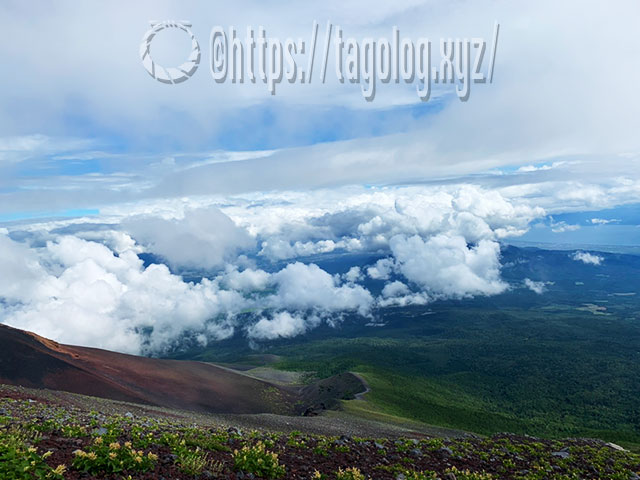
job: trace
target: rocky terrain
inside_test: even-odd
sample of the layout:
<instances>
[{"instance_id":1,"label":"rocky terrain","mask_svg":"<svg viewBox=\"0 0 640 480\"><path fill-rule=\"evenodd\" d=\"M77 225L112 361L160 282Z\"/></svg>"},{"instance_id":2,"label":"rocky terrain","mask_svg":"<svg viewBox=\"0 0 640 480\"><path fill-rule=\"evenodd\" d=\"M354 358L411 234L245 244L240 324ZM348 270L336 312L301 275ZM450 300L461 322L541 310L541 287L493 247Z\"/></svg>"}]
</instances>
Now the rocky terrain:
<instances>
[{"instance_id":1,"label":"rocky terrain","mask_svg":"<svg viewBox=\"0 0 640 480\"><path fill-rule=\"evenodd\" d=\"M4 385L0 387L0 478L7 479L205 479L216 478L239 479L265 479L406 480L429 479L463 480L470 479L598 479L637 480L640 469L640 456L599 440L580 439L548 440L504 434L488 438L471 435L436 437L417 432L377 428L372 424L362 430L365 435L357 435L358 424L342 435L322 435L280 427L286 424L264 422L262 428L247 428L248 423L260 424L263 416L237 415L219 416L166 409L45 390L36 390ZM317 417L304 419L313 422Z\"/></svg>"}]
</instances>

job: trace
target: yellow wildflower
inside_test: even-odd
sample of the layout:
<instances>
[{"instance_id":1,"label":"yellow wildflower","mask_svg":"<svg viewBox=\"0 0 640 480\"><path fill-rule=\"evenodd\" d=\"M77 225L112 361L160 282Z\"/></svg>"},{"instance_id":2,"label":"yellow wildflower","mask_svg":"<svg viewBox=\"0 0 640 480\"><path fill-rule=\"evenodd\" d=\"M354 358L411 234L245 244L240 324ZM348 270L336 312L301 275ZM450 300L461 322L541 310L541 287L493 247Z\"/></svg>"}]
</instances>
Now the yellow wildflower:
<instances>
[{"instance_id":1,"label":"yellow wildflower","mask_svg":"<svg viewBox=\"0 0 640 480\"><path fill-rule=\"evenodd\" d=\"M61 464L62 465L58 465L54 470L53 468L53 473L59 475L63 475L66 471L66 466Z\"/></svg>"}]
</instances>

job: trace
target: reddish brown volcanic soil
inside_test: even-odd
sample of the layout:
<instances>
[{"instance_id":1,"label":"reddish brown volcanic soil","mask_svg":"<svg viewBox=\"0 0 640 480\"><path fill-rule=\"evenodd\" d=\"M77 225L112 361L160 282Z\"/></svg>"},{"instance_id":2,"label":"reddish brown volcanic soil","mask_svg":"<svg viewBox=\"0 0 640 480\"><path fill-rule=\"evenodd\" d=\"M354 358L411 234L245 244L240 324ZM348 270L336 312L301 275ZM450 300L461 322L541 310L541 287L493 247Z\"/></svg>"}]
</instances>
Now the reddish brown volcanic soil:
<instances>
[{"instance_id":1,"label":"reddish brown volcanic soil","mask_svg":"<svg viewBox=\"0 0 640 480\"><path fill-rule=\"evenodd\" d=\"M64 345L43 338L31 333L0 325L0 382L34 388L47 388L113 399L181 409L215 413L270 413L293 414L302 407L293 408L300 396L296 389L278 386L210 364L199 362L154 359L116 353L98 349Z\"/></svg>"}]
</instances>

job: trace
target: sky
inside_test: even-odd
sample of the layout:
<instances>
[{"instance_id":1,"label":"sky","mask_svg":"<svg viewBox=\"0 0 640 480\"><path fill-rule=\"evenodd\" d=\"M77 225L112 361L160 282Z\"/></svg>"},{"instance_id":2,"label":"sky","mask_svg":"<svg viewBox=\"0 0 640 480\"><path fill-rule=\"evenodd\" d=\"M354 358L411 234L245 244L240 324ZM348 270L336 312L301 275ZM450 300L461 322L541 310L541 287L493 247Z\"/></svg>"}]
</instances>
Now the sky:
<instances>
[{"instance_id":1,"label":"sky","mask_svg":"<svg viewBox=\"0 0 640 480\"><path fill-rule=\"evenodd\" d=\"M507 243L631 247L640 245L640 98L634 90L640 82L640 6L636 1L592 2L427 1L365 2L334 2L124 2L3 2L0 6L0 58L4 66L0 87L0 321L62 341L135 353L162 353L186 335L203 344L239 333L256 342L297 335L350 311L368 317L377 307L394 304L426 304L436 299L498 294L513 287L500 278L500 245ZM391 37L394 25L410 39L431 38L437 54L438 38L492 38L496 21L500 26L492 83L472 84L469 99L461 103L452 84L436 85L428 102L420 102L413 84L379 84L374 102L366 102L358 85L339 82L331 68L335 53L330 51L326 83L281 84L272 96L263 83L215 83L209 71L209 36L213 26L264 27L269 37L309 39L315 20L322 36L327 20L355 39ZM151 20L187 20L202 49L202 64L190 79L174 86L157 82L144 70L138 50ZM153 58L164 66L181 64L190 52L190 39L174 29L161 32L153 43ZM333 276L307 260L310 256L334 253L377 255L380 259ZM367 278L388 282L378 295L366 288ZM205 281L191 282L186 272L204 272ZM245 311L255 312L248 324L239 319Z\"/></svg>"}]
</instances>

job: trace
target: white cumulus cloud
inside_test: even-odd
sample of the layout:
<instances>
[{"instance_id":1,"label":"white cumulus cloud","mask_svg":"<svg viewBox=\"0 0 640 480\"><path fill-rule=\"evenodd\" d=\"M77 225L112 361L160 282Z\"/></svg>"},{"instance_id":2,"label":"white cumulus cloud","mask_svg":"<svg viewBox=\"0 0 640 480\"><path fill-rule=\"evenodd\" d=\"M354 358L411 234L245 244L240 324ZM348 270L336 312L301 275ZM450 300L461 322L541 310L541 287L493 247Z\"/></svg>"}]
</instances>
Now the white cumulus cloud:
<instances>
[{"instance_id":1,"label":"white cumulus cloud","mask_svg":"<svg viewBox=\"0 0 640 480\"><path fill-rule=\"evenodd\" d=\"M541 281L534 281L528 278L524 278L524 283L525 287L529 289L535 293L540 295L541 294L546 290L546 283Z\"/></svg>"},{"instance_id":2,"label":"white cumulus cloud","mask_svg":"<svg viewBox=\"0 0 640 480\"><path fill-rule=\"evenodd\" d=\"M589 265L599 265L603 262L604 258L601 256L587 252L580 251L576 251L570 256L573 260L582 262Z\"/></svg>"}]
</instances>

